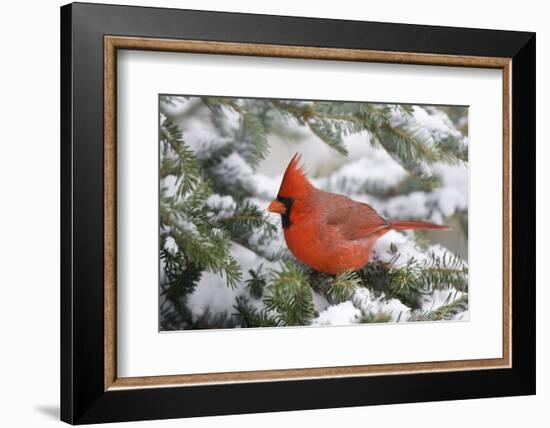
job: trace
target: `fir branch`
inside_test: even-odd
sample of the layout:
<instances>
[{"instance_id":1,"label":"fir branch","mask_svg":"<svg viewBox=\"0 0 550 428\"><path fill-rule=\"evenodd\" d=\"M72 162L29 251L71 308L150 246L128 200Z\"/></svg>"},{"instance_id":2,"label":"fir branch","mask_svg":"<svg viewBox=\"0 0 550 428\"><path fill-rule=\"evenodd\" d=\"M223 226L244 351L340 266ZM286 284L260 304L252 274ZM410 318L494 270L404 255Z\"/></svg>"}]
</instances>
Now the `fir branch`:
<instances>
[{"instance_id":1,"label":"fir branch","mask_svg":"<svg viewBox=\"0 0 550 428\"><path fill-rule=\"evenodd\" d=\"M450 301L451 292L445 304L432 311L413 311L413 312L407 321L437 321L454 319L457 315L467 310L468 310L468 296L466 293L456 300Z\"/></svg>"},{"instance_id":2,"label":"fir branch","mask_svg":"<svg viewBox=\"0 0 550 428\"><path fill-rule=\"evenodd\" d=\"M267 310L276 312L278 319L282 325L291 326L309 325L315 314L312 293L306 275L297 265L291 262L286 262L282 264L280 271L272 271L267 295L263 301Z\"/></svg>"},{"instance_id":3,"label":"fir branch","mask_svg":"<svg viewBox=\"0 0 550 428\"><path fill-rule=\"evenodd\" d=\"M341 303L350 300L353 296L357 287L362 286L362 282L357 273L350 271L345 271L335 276L332 280L327 295L332 303Z\"/></svg>"},{"instance_id":4,"label":"fir branch","mask_svg":"<svg viewBox=\"0 0 550 428\"><path fill-rule=\"evenodd\" d=\"M412 107L408 106L384 105L383 106L364 103L350 103L320 102L306 103L271 101L272 105L285 116L293 118L297 123L307 126L323 141L343 155L347 155L347 150L343 142L343 137L354 133L367 132L372 136L371 143L379 144L398 162L408 171L415 176L429 183L433 178L426 166L438 161L443 161L447 163L455 163L460 160L467 161L467 146L459 139L449 135L438 140L430 133L412 121ZM402 123L395 123L396 116L407 119Z\"/></svg>"},{"instance_id":5,"label":"fir branch","mask_svg":"<svg viewBox=\"0 0 550 428\"><path fill-rule=\"evenodd\" d=\"M378 143L404 168L410 173L419 178L425 180L431 180L432 176L426 165L433 163L438 159L437 153L429 145L429 140L419 138L419 136L393 126L385 122L382 126L370 129L373 135L374 135Z\"/></svg>"},{"instance_id":6,"label":"fir branch","mask_svg":"<svg viewBox=\"0 0 550 428\"><path fill-rule=\"evenodd\" d=\"M361 308L361 315L359 319L358 323L364 324L371 323L386 323L392 321L392 317L391 313L380 311L376 311L370 307L366 308Z\"/></svg>"},{"instance_id":7,"label":"fir branch","mask_svg":"<svg viewBox=\"0 0 550 428\"><path fill-rule=\"evenodd\" d=\"M179 184L178 190L174 196L165 196L166 188L161 186L160 213L161 231L171 236L188 261L194 265L210 271L224 275L228 286L235 287L241 279L240 265L232 256L230 250L230 237L229 233L213 226L208 222L207 211L205 206L208 198L212 193L209 182L201 180L197 165L194 157L181 138L181 130L166 118L161 126L161 143L164 149L164 155L168 154L166 147L170 147L172 151L178 153L179 168L189 168L186 173L177 177L184 177ZM169 170L161 170L161 180L165 179ZM192 155L185 158L185 152ZM195 168L197 173L191 173Z\"/></svg>"},{"instance_id":8,"label":"fir branch","mask_svg":"<svg viewBox=\"0 0 550 428\"><path fill-rule=\"evenodd\" d=\"M426 166L439 161L453 164L459 161L467 161L467 146L463 142L449 135L438 139L438 135L431 133L414 121L412 116L413 110L411 106L383 106L367 104L361 106L360 114L363 118L365 128L374 138L375 142L379 144L398 162L411 174L423 180L433 180L433 176L429 172Z\"/></svg>"},{"instance_id":9,"label":"fir branch","mask_svg":"<svg viewBox=\"0 0 550 428\"><path fill-rule=\"evenodd\" d=\"M279 112L284 117L293 119L299 124L307 127L318 137L324 142L341 154L347 156L348 152L343 142L343 136L350 133L350 129L346 127L345 122L353 123L353 119L349 117L342 117L334 115L333 116L316 110L322 104L318 102L313 103L290 101L282 101L272 100L271 103Z\"/></svg>"},{"instance_id":10,"label":"fir branch","mask_svg":"<svg viewBox=\"0 0 550 428\"><path fill-rule=\"evenodd\" d=\"M219 229L215 229L211 228L197 219L193 222L188 219L182 217L182 213L176 213L175 216L183 220L173 222L172 225L171 233L178 247L181 248L185 255L196 264L206 269L216 273L225 274L226 279L228 286L235 287L241 277L240 267L237 261L231 256L230 247L230 241L227 233Z\"/></svg>"},{"instance_id":11,"label":"fir branch","mask_svg":"<svg viewBox=\"0 0 550 428\"><path fill-rule=\"evenodd\" d=\"M440 160L450 164L454 164L460 161L467 163L468 161L468 145L464 137L460 138L450 135L448 135L440 139L436 139L436 144L441 154L440 156Z\"/></svg>"},{"instance_id":12,"label":"fir branch","mask_svg":"<svg viewBox=\"0 0 550 428\"><path fill-rule=\"evenodd\" d=\"M242 328L251 327L276 327L281 325L280 320L265 309L259 310L252 306L246 297L242 296L236 297L236 303L233 307L237 311L234 315L240 321Z\"/></svg>"},{"instance_id":13,"label":"fir branch","mask_svg":"<svg viewBox=\"0 0 550 428\"><path fill-rule=\"evenodd\" d=\"M439 187L441 183L441 179L437 176L432 176L431 180L421 179L413 175L408 174L394 185L389 185L382 180L378 179L367 179L361 182L357 180L351 179L346 176L339 177L335 180L329 180L324 190L339 193L360 193L382 199L387 199L403 195L407 195L416 192L430 192Z\"/></svg>"},{"instance_id":14,"label":"fir branch","mask_svg":"<svg viewBox=\"0 0 550 428\"><path fill-rule=\"evenodd\" d=\"M224 275L228 286L235 287L239 282L242 276L239 263L231 256L231 243L229 233L219 228L215 228L208 222L205 212L201 210L202 206L196 204L200 201L205 201L205 195L201 195L199 190L184 201L170 206L170 199L161 201L161 223L175 241L176 245L182 250L186 257L196 265L210 271Z\"/></svg>"},{"instance_id":15,"label":"fir branch","mask_svg":"<svg viewBox=\"0 0 550 428\"><path fill-rule=\"evenodd\" d=\"M237 287L242 278L241 268L239 262L231 255L226 255L223 259L223 267L218 270L218 272L225 274L227 285L233 288Z\"/></svg>"},{"instance_id":16,"label":"fir branch","mask_svg":"<svg viewBox=\"0 0 550 428\"><path fill-rule=\"evenodd\" d=\"M269 128L265 111L261 111L257 113L250 111L242 112L241 128L242 126L243 139L250 138L252 144L249 145L251 154L249 161L253 168L256 168L261 161L267 158L269 151L269 145L267 137L269 132Z\"/></svg>"},{"instance_id":17,"label":"fir branch","mask_svg":"<svg viewBox=\"0 0 550 428\"><path fill-rule=\"evenodd\" d=\"M166 248L166 244L167 234L161 234L160 258L164 275L163 279L160 283L160 328L163 330L172 330L188 328L193 325L192 315L186 305L188 296L193 293L202 275L202 268L195 265L186 259L184 254L178 249L174 250L170 250Z\"/></svg>"},{"instance_id":18,"label":"fir branch","mask_svg":"<svg viewBox=\"0 0 550 428\"><path fill-rule=\"evenodd\" d=\"M238 112L237 99L222 97L200 97L201 100L208 109L214 114L218 116L223 116L225 113L225 109L232 109Z\"/></svg>"},{"instance_id":19,"label":"fir branch","mask_svg":"<svg viewBox=\"0 0 550 428\"><path fill-rule=\"evenodd\" d=\"M313 133L328 145L344 156L348 156L348 152L343 142L343 128L337 121L331 121L321 118L316 118L308 120L307 124Z\"/></svg>"},{"instance_id":20,"label":"fir branch","mask_svg":"<svg viewBox=\"0 0 550 428\"><path fill-rule=\"evenodd\" d=\"M223 134L222 136L231 140L231 148L236 151L255 169L262 160L266 159L270 147L267 137L271 130L270 105L265 100L247 99L239 99L208 97L201 97L205 105L212 111L215 125L218 130ZM229 110L233 113L237 114L239 118L239 127L235 129L225 128L221 126L221 122L225 119Z\"/></svg>"},{"instance_id":21,"label":"fir branch","mask_svg":"<svg viewBox=\"0 0 550 428\"><path fill-rule=\"evenodd\" d=\"M444 290L453 288L459 291L467 292L468 286L468 267L459 257L446 253L440 257L432 254L430 258L420 262L413 258L409 259L404 265L398 265L399 254L397 254L388 262L374 262L370 263L358 272L365 286L371 290L379 294L383 292L388 299L397 298L411 308L419 308L422 297L436 290Z\"/></svg>"},{"instance_id":22,"label":"fir branch","mask_svg":"<svg viewBox=\"0 0 550 428\"><path fill-rule=\"evenodd\" d=\"M193 152L185 143L183 139L183 134L177 125L168 118L166 118L161 125L160 132L161 149L163 152L161 168L161 176L165 177L169 175L175 175L177 188L176 194L180 196L189 192L197 186L200 180L200 172Z\"/></svg>"},{"instance_id":23,"label":"fir branch","mask_svg":"<svg viewBox=\"0 0 550 428\"><path fill-rule=\"evenodd\" d=\"M277 231L277 227L271 223L270 217L261 210L253 203L246 200L238 204L233 215L227 217L219 220L218 224L224 227L231 235L233 239L240 240L247 236L253 231L262 228L270 237Z\"/></svg>"},{"instance_id":24,"label":"fir branch","mask_svg":"<svg viewBox=\"0 0 550 428\"><path fill-rule=\"evenodd\" d=\"M447 253L440 257L436 256L432 253L429 261L424 262L420 267L420 281L429 285L429 290L436 290L447 289L452 287L459 291L468 292L468 266L457 256Z\"/></svg>"},{"instance_id":25,"label":"fir branch","mask_svg":"<svg viewBox=\"0 0 550 428\"><path fill-rule=\"evenodd\" d=\"M261 264L255 269L249 269L250 278L245 281L245 284L251 296L257 299L263 298L264 290L267 284L267 280L264 275L263 269L263 264Z\"/></svg>"},{"instance_id":26,"label":"fir branch","mask_svg":"<svg viewBox=\"0 0 550 428\"><path fill-rule=\"evenodd\" d=\"M295 121L298 124L304 126L306 125L308 120L312 117L312 110L310 106L310 103L301 101L289 100L285 101L281 100L269 100L269 102L275 111L279 113L283 119Z\"/></svg>"},{"instance_id":27,"label":"fir branch","mask_svg":"<svg viewBox=\"0 0 550 428\"><path fill-rule=\"evenodd\" d=\"M207 308L195 321L193 325L193 329L221 329L232 328L236 327L234 319L225 311L214 313L212 313L210 308Z\"/></svg>"}]
</instances>

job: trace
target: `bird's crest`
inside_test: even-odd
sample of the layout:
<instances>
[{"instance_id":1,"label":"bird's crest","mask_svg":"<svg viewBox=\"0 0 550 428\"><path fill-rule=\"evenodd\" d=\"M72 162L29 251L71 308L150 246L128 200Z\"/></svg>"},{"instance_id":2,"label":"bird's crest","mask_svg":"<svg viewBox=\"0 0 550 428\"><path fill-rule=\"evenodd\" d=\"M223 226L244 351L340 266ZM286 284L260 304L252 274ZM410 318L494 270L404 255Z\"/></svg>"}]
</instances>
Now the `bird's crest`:
<instances>
[{"instance_id":1,"label":"bird's crest","mask_svg":"<svg viewBox=\"0 0 550 428\"><path fill-rule=\"evenodd\" d=\"M310 182L304 170L304 166L300 164L302 159L301 154L296 153L291 160L284 174L279 191L279 196L291 198L303 197L308 195L313 187Z\"/></svg>"}]
</instances>

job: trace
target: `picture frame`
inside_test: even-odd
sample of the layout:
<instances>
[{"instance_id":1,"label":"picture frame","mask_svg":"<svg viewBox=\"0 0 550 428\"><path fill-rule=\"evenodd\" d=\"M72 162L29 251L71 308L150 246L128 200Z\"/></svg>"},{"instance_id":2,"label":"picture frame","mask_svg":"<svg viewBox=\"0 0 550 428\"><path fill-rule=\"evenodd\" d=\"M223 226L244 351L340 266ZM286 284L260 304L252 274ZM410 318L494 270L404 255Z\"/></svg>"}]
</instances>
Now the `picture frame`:
<instances>
[{"instance_id":1,"label":"picture frame","mask_svg":"<svg viewBox=\"0 0 550 428\"><path fill-rule=\"evenodd\" d=\"M61 7L61 420L76 424L354 406L535 394L535 33L259 15L74 3ZM130 50L398 64L502 69L502 100L503 158L486 162L503 162L503 219L502 358L353 366L344 366L134 377L117 376L117 148L117 55L118 50Z\"/></svg>"}]
</instances>

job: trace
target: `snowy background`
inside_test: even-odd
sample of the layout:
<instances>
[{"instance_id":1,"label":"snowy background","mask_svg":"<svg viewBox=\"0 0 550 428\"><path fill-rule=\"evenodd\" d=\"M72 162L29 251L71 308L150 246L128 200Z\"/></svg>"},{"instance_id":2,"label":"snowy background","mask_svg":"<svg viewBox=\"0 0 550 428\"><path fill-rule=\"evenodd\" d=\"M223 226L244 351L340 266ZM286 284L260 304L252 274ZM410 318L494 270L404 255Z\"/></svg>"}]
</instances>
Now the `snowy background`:
<instances>
[{"instance_id":1,"label":"snowy background","mask_svg":"<svg viewBox=\"0 0 550 428\"><path fill-rule=\"evenodd\" d=\"M192 287L174 305L174 298L167 299L162 284L168 282L165 272L166 262L161 258L161 329L210 328L231 328L248 327L239 314L239 302L258 314L270 314L264 299L249 288L254 271L266 274L281 268L281 258L288 257L279 216L265 211L269 202L276 197L286 165L295 152L302 153L306 171L316 187L328 191L345 194L355 200L368 203L386 219L421 219L451 226L451 231L389 232L377 242L371 262L390 264L397 267L405 267L411 260L428 265L435 258L452 259L467 270L468 246L468 163L437 161L423 166L437 181L430 189L420 185L394 156L374 141L374 137L366 130L341 136L348 155L341 154L301 123L285 120L275 122L265 137L267 156L255 164L237 149L223 156L210 171L210 179L221 181L206 199L204 206L209 221L216 225L233 216L243 202L255 205L277 229L267 238L263 228L251 229L246 238L246 245L233 239L230 243L230 254L239 265L242 275L234 286L230 286L223 272L208 268L201 271ZM357 286L347 300L335 302L324 292L315 287L311 288L314 310L310 325L330 325L375 322L431 321L430 314L442 307L459 301L465 304L460 311L439 319L450 320L468 320L467 291L450 286L429 290L418 297L418 306L388 295L383 290ZM233 143L244 119L231 108L214 108L199 97L181 97L167 96L160 99L161 124L168 119L180 129L182 138L200 165L208 165L209 158ZM461 141L467 149L468 112L466 107L409 106L410 114L405 118L397 108L392 113L392 124L420 132L430 145L450 136ZM176 197L181 176L161 173L161 199ZM174 254L182 250L169 235L163 242L163 249ZM179 324L162 322L174 318L174 313L184 310L186 321ZM180 226L192 234L195 227L192 221L180 221ZM161 160L172 155L161 148Z\"/></svg>"}]
</instances>

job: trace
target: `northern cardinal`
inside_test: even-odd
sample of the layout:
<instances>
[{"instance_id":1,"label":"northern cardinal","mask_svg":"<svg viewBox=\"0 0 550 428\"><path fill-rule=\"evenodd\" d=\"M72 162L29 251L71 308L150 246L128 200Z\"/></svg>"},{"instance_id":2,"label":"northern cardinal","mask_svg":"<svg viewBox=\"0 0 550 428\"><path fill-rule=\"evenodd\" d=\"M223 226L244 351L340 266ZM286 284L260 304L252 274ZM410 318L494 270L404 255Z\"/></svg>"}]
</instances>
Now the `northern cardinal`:
<instances>
[{"instance_id":1,"label":"northern cardinal","mask_svg":"<svg viewBox=\"0 0 550 428\"><path fill-rule=\"evenodd\" d=\"M282 218L282 225L287 246L297 259L317 271L335 275L347 270L357 271L367 264L377 240L391 230L424 229L447 229L449 227L422 221L390 221L383 218L368 204L355 201L343 195L323 191L314 187L308 179L301 165L301 157L297 152L291 160L284 174L277 198L270 203L267 211L280 214Z\"/></svg>"}]
</instances>

